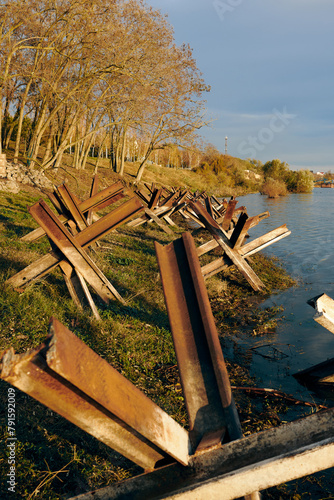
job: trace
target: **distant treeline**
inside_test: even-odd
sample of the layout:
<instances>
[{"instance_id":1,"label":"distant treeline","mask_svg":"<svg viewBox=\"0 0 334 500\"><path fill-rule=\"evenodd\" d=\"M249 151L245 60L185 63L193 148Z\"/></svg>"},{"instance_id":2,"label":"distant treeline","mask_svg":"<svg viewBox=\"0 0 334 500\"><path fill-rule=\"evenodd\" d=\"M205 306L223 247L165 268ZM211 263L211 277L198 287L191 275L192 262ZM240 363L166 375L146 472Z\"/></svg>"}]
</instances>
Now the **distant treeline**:
<instances>
[{"instance_id":1,"label":"distant treeline","mask_svg":"<svg viewBox=\"0 0 334 500\"><path fill-rule=\"evenodd\" d=\"M222 183L230 188L234 188L239 192L260 192L271 197L283 196L289 193L306 193L312 191L314 184L314 176L312 172L308 170L303 170L295 171L291 170L286 162L282 162L278 159L271 160L263 164L260 161L251 159L243 160L219 153L218 151L213 148L207 152L200 164L196 169L196 171L208 176L216 175L218 183Z\"/></svg>"}]
</instances>

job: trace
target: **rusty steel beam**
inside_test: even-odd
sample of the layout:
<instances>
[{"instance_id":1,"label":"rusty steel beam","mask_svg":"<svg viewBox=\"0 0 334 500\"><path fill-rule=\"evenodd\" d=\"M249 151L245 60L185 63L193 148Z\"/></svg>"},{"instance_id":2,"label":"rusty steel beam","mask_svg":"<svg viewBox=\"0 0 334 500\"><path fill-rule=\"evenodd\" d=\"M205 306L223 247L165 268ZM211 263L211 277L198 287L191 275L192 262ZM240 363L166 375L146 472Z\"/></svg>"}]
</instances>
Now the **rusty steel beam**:
<instances>
[{"instance_id":1,"label":"rusty steel beam","mask_svg":"<svg viewBox=\"0 0 334 500\"><path fill-rule=\"evenodd\" d=\"M209 197L205 199L205 206L207 211L210 215L213 219L214 218L214 214L212 205L210 197Z\"/></svg>"},{"instance_id":2,"label":"rusty steel beam","mask_svg":"<svg viewBox=\"0 0 334 500\"><path fill-rule=\"evenodd\" d=\"M133 197L102 218L73 237L77 244L86 248L99 239L120 225L126 222L145 208L137 197ZM63 259L61 252L52 251L47 254L25 268L7 280L6 283L17 289L25 288L35 280L43 277L57 267Z\"/></svg>"},{"instance_id":3,"label":"rusty steel beam","mask_svg":"<svg viewBox=\"0 0 334 500\"><path fill-rule=\"evenodd\" d=\"M78 205L81 212L85 213L91 210L96 211L100 210L125 197L128 192L120 181L93 195L92 197L84 201ZM58 192L55 192L53 197L51 197L51 201L56 203L55 205L57 209L62 211L62 215L60 217L61 222L64 223L68 221L70 216L66 208L59 202L55 196ZM22 241L31 242L45 235L43 228L37 228L21 238Z\"/></svg>"},{"instance_id":4,"label":"rusty steel beam","mask_svg":"<svg viewBox=\"0 0 334 500\"><path fill-rule=\"evenodd\" d=\"M236 205L239 202L235 199L231 199L228 203L226 210L224 214L223 220L221 225L223 230L227 231L229 228L232 220Z\"/></svg>"},{"instance_id":5,"label":"rusty steel beam","mask_svg":"<svg viewBox=\"0 0 334 500\"><path fill-rule=\"evenodd\" d=\"M37 203L29 208L29 212L44 230L49 238L53 241L56 246L66 258L82 275L85 279L94 289L101 299L108 303L111 298L116 298L124 303L124 301L117 291L107 279L91 259L78 242L63 225L42 199ZM86 229L90 230L93 226L90 226Z\"/></svg>"},{"instance_id":6,"label":"rusty steel beam","mask_svg":"<svg viewBox=\"0 0 334 500\"><path fill-rule=\"evenodd\" d=\"M160 197L162 193L162 188L154 190L149 203L148 206L149 209L153 209L154 207L158 206Z\"/></svg>"},{"instance_id":7,"label":"rusty steel beam","mask_svg":"<svg viewBox=\"0 0 334 500\"><path fill-rule=\"evenodd\" d=\"M193 239L189 233L185 233L181 238L165 246L155 243L155 245L167 310L171 328L189 420L191 438L196 446L204 447L208 445L220 443L227 427L229 439L236 439L242 436L240 425L231 390L230 384L213 317Z\"/></svg>"},{"instance_id":8,"label":"rusty steel beam","mask_svg":"<svg viewBox=\"0 0 334 500\"><path fill-rule=\"evenodd\" d=\"M239 254L245 258L250 256L255 253L262 250L268 246L290 235L291 231L287 228L286 224L282 224L284 225L278 227L262 236L255 239L237 249Z\"/></svg>"},{"instance_id":9,"label":"rusty steel beam","mask_svg":"<svg viewBox=\"0 0 334 500\"><path fill-rule=\"evenodd\" d=\"M63 203L58 197L58 196L56 189L53 193L49 193L48 196L49 199L55 208L59 216L64 216L69 217L70 215L68 211L66 206ZM22 239L26 237L25 236L20 239L24 241L26 241Z\"/></svg>"},{"instance_id":10,"label":"rusty steel beam","mask_svg":"<svg viewBox=\"0 0 334 500\"><path fill-rule=\"evenodd\" d=\"M0 361L0 377L50 408L145 469L152 470L158 462L169 456L186 466L189 459L189 437L187 431L177 423L115 369L88 347L77 337L54 318L50 324L50 332L44 343L24 354L16 355L12 348L1 354Z\"/></svg>"},{"instance_id":11,"label":"rusty steel beam","mask_svg":"<svg viewBox=\"0 0 334 500\"><path fill-rule=\"evenodd\" d=\"M63 274L64 279L72 299L78 308L82 309L86 300L92 311L95 318L99 321L101 320L99 313L86 283L79 271L75 269L71 265L68 261L63 260L60 264L60 267Z\"/></svg>"},{"instance_id":12,"label":"rusty steel beam","mask_svg":"<svg viewBox=\"0 0 334 500\"><path fill-rule=\"evenodd\" d=\"M93 178L90 193L90 198L91 198L98 193L98 189L99 181L98 175L94 175ZM86 213L85 215L88 225L91 225L93 221L93 213L94 213L92 209L89 209Z\"/></svg>"},{"instance_id":13,"label":"rusty steel beam","mask_svg":"<svg viewBox=\"0 0 334 500\"><path fill-rule=\"evenodd\" d=\"M58 186L57 189L58 194L61 199L66 206L70 214L71 219L74 221L77 227L78 231L81 231L87 227L88 225L87 221L82 211L80 210L79 205L74 197L68 188L68 187L65 183Z\"/></svg>"},{"instance_id":14,"label":"rusty steel beam","mask_svg":"<svg viewBox=\"0 0 334 500\"><path fill-rule=\"evenodd\" d=\"M190 206L198 216L202 222L225 252L226 256L233 262L255 291L259 291L266 287L265 286L243 257L235 250L231 247L228 239L217 222L213 220L200 202L190 202Z\"/></svg>"},{"instance_id":15,"label":"rusty steel beam","mask_svg":"<svg viewBox=\"0 0 334 500\"><path fill-rule=\"evenodd\" d=\"M242 246L237 248L237 252L244 258L250 257L252 255L272 244L291 234L285 224L250 242ZM225 254L223 256L201 267L203 276L206 279L224 270L234 264ZM196 249L199 256L217 247L218 243L214 240L212 240Z\"/></svg>"},{"instance_id":16,"label":"rusty steel beam","mask_svg":"<svg viewBox=\"0 0 334 500\"><path fill-rule=\"evenodd\" d=\"M241 213L236 225L235 228L227 232L222 229L225 235L229 238L230 245L233 249L238 248L239 253L242 255L239 250L249 229L254 227L259 224L259 222L270 216L268 211L255 216L249 218L246 212ZM198 257L200 256L218 247L219 247L219 243L214 239L213 239L197 248ZM214 222L218 223L218 219Z\"/></svg>"},{"instance_id":17,"label":"rusty steel beam","mask_svg":"<svg viewBox=\"0 0 334 500\"><path fill-rule=\"evenodd\" d=\"M254 489L262 490L324 470L334 466L334 440L333 429L334 409L311 414L302 419L251 435L244 438L207 451L191 457L187 467L182 467L178 464L173 464L133 478L73 497L68 500L161 500L165 499L176 500L232 500L247 495Z\"/></svg>"}]
</instances>

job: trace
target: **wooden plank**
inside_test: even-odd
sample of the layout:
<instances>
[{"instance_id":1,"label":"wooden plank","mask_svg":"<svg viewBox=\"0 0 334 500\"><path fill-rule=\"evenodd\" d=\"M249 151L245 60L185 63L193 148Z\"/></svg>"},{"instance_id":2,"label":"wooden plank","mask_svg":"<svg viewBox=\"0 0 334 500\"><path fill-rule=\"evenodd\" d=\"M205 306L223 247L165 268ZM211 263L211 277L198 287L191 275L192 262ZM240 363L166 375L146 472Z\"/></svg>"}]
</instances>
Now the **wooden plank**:
<instances>
[{"instance_id":1,"label":"wooden plank","mask_svg":"<svg viewBox=\"0 0 334 500\"><path fill-rule=\"evenodd\" d=\"M17 273L6 281L6 283L12 286L19 291L25 287L30 285L34 281L39 280L57 267L63 258L60 252L52 251L37 260Z\"/></svg>"},{"instance_id":2,"label":"wooden plank","mask_svg":"<svg viewBox=\"0 0 334 500\"><path fill-rule=\"evenodd\" d=\"M198 247L197 248L197 253L198 257L203 255L216 248L220 246L219 245L215 239L213 239L205 243Z\"/></svg>"},{"instance_id":3,"label":"wooden plank","mask_svg":"<svg viewBox=\"0 0 334 500\"><path fill-rule=\"evenodd\" d=\"M61 269L63 273L64 279L72 299L76 305L79 309L83 309L85 299L86 300L92 311L95 318L100 322L101 319L96 306L86 283L79 271L75 270L68 262L63 260L60 264Z\"/></svg>"},{"instance_id":4,"label":"wooden plank","mask_svg":"<svg viewBox=\"0 0 334 500\"><path fill-rule=\"evenodd\" d=\"M284 223L284 225L245 245L236 249L239 254L244 258L248 257L270 245L291 234ZM201 267L202 273L205 279L207 279L216 274L226 269L234 263L226 256L224 255ZM199 256L206 252L204 251L209 251L219 245L216 240L212 240L196 249L200 251ZM217 244L215 246L213 242Z\"/></svg>"},{"instance_id":5,"label":"wooden plank","mask_svg":"<svg viewBox=\"0 0 334 500\"><path fill-rule=\"evenodd\" d=\"M63 260L60 264L60 267L66 284L69 292L73 301L78 308L82 310L85 296L82 289L81 285L77 276L74 272L74 269L68 261Z\"/></svg>"},{"instance_id":6,"label":"wooden plank","mask_svg":"<svg viewBox=\"0 0 334 500\"><path fill-rule=\"evenodd\" d=\"M198 224L198 226L202 227L204 228L205 226L200 220L197 216L195 212L190 209L189 205L181 212L184 213L188 216L187 217L191 219Z\"/></svg>"},{"instance_id":7,"label":"wooden plank","mask_svg":"<svg viewBox=\"0 0 334 500\"><path fill-rule=\"evenodd\" d=\"M154 212L148 208L144 208L145 212L149 217L151 219L147 221L150 222L150 220L152 220L164 231L168 234L173 234L173 231L165 224L164 224ZM165 210L163 210L159 212L164 214ZM167 209L168 212L168 207L166 207Z\"/></svg>"},{"instance_id":8,"label":"wooden plank","mask_svg":"<svg viewBox=\"0 0 334 500\"><path fill-rule=\"evenodd\" d=\"M204 278L205 279L207 279L218 273L227 269L233 264L227 257L221 257L201 267L201 271Z\"/></svg>"}]
</instances>

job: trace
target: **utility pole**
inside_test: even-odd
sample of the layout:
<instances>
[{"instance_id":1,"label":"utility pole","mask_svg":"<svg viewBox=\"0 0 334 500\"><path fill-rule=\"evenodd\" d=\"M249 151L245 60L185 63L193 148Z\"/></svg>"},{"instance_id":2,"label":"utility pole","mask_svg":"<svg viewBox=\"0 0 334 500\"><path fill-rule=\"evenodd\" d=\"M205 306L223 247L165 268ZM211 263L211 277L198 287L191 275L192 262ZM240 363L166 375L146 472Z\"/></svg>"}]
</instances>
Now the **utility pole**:
<instances>
[{"instance_id":1,"label":"utility pole","mask_svg":"<svg viewBox=\"0 0 334 500\"><path fill-rule=\"evenodd\" d=\"M225 155L227 155L227 142L228 138L226 135L225 140Z\"/></svg>"}]
</instances>

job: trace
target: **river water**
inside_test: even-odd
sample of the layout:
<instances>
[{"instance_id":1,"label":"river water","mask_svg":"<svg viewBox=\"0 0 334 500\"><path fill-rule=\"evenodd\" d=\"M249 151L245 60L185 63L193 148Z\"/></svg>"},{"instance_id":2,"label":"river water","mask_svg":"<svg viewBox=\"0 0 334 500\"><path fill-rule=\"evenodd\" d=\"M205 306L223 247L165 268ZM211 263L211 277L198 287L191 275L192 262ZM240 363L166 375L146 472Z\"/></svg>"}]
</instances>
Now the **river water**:
<instances>
[{"instance_id":1,"label":"river water","mask_svg":"<svg viewBox=\"0 0 334 500\"><path fill-rule=\"evenodd\" d=\"M316 188L309 194L293 194L275 199L270 199L259 194L252 194L238 198L238 206L245 205L249 216L253 216L268 210L271 216L260 222L257 227L250 229L250 239L257 237L285 223L291 231L291 235L266 248L263 253L278 257L289 274L297 280L297 286L273 295L264 303L262 307L280 306L284 308L276 332L261 337L241 338L235 339L240 349L249 354L251 374L257 377L259 385L279 389L300 399L319 400L319 393L314 393L299 384L292 374L334 357L334 335L313 320L315 310L307 304L308 300L320 294L325 293L334 299L334 189L326 189ZM332 399L333 395L326 393L326 397Z\"/></svg>"}]
</instances>

